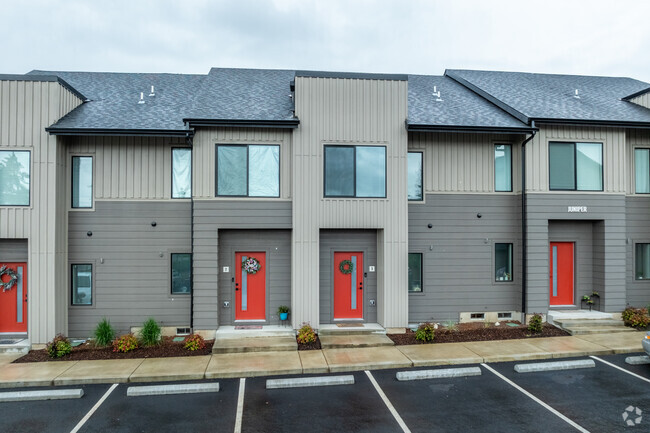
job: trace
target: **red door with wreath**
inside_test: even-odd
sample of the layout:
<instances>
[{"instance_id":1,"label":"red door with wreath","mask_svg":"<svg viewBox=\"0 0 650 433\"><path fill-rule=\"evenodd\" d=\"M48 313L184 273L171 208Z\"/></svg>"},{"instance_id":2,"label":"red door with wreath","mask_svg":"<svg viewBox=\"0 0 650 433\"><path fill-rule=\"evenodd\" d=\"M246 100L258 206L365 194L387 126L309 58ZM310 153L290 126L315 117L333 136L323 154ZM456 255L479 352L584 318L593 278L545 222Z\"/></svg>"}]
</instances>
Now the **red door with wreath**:
<instances>
[{"instance_id":1,"label":"red door with wreath","mask_svg":"<svg viewBox=\"0 0 650 433\"><path fill-rule=\"evenodd\" d=\"M3 284L0 288L0 332L7 333L23 333L27 332L27 268L26 263L0 263L0 280Z\"/></svg>"},{"instance_id":2,"label":"red door with wreath","mask_svg":"<svg viewBox=\"0 0 650 433\"><path fill-rule=\"evenodd\" d=\"M236 252L235 301L236 306L235 315L235 320L265 320L266 316L266 254L263 252Z\"/></svg>"},{"instance_id":3,"label":"red door with wreath","mask_svg":"<svg viewBox=\"0 0 650 433\"><path fill-rule=\"evenodd\" d=\"M334 319L363 319L363 253L359 252L334 252L333 278L334 290Z\"/></svg>"}]
</instances>

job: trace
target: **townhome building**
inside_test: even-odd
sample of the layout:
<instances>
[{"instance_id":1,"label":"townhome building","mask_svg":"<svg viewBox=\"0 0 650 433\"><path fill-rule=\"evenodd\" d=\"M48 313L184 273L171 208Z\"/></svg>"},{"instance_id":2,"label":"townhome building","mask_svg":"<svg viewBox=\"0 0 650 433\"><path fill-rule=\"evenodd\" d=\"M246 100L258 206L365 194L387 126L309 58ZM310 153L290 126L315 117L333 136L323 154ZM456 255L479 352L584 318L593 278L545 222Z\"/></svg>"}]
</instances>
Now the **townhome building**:
<instances>
[{"instance_id":1,"label":"townhome building","mask_svg":"<svg viewBox=\"0 0 650 433\"><path fill-rule=\"evenodd\" d=\"M524 320L534 313L585 308L582 298L598 292L597 310L617 314L627 305L644 306L650 303L650 228L650 84L626 78L457 70L448 70L441 76L213 68L207 75L36 71L23 75L0 75L0 262L3 290L0 294L0 334L27 336L33 345L47 342L57 333L86 338L104 316L122 333L152 317L171 330L213 333L222 326L311 325L315 328L336 323L374 324L388 330L426 321ZM287 324L276 314L280 305L292 309Z\"/></svg>"}]
</instances>

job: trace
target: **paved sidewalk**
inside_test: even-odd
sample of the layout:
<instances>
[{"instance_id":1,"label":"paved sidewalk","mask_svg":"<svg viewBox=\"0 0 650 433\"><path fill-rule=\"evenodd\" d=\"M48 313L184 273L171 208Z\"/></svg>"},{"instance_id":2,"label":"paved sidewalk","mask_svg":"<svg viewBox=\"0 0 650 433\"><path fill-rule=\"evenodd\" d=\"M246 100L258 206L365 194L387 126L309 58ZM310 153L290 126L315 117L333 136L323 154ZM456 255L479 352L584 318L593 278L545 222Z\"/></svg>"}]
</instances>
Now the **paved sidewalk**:
<instances>
[{"instance_id":1,"label":"paved sidewalk","mask_svg":"<svg viewBox=\"0 0 650 433\"><path fill-rule=\"evenodd\" d=\"M86 361L63 361L36 363L10 364L21 354L0 354L0 388L31 386L68 385L98 383L172 381L294 374L310 374L375 369L464 364L541 359L622 353L642 352L642 332L629 332L515 340L472 342L345 349L327 349L315 351L299 351L228 353L189 357Z\"/></svg>"}]
</instances>

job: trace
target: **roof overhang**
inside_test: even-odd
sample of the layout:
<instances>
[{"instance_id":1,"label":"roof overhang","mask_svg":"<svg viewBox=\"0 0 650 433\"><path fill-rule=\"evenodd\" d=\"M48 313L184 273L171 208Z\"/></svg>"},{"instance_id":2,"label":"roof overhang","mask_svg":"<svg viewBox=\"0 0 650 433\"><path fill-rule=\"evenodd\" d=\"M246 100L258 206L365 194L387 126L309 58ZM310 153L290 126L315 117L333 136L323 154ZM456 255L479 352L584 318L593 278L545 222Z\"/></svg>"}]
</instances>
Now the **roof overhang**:
<instances>
[{"instance_id":1,"label":"roof overhang","mask_svg":"<svg viewBox=\"0 0 650 433\"><path fill-rule=\"evenodd\" d=\"M564 119L550 118L534 118L533 121L537 124L548 124L574 126L610 127L641 129L650 129L650 122L629 122L619 121L597 120Z\"/></svg>"},{"instance_id":2,"label":"roof overhang","mask_svg":"<svg viewBox=\"0 0 650 433\"><path fill-rule=\"evenodd\" d=\"M501 134L529 134L537 130L537 128L529 127L524 128L520 127L500 127L478 126L448 125L411 124L407 120L406 125L407 131L414 132L443 132L466 133L478 133Z\"/></svg>"},{"instance_id":3,"label":"roof overhang","mask_svg":"<svg viewBox=\"0 0 650 433\"><path fill-rule=\"evenodd\" d=\"M188 129L180 130L141 129L119 129L85 128L64 128L50 127L45 129L48 132L53 135L70 136L139 136L162 137L193 137L194 131Z\"/></svg>"},{"instance_id":4,"label":"roof overhang","mask_svg":"<svg viewBox=\"0 0 650 433\"><path fill-rule=\"evenodd\" d=\"M650 87L648 87L637 92L622 98L621 99L625 101L629 101L635 98L650 92Z\"/></svg>"},{"instance_id":5,"label":"roof overhang","mask_svg":"<svg viewBox=\"0 0 650 433\"><path fill-rule=\"evenodd\" d=\"M225 119L205 119L187 118L182 120L191 128L198 126L210 126L233 127L264 128L294 129L298 127L300 122L298 118L283 120L247 120Z\"/></svg>"}]
</instances>

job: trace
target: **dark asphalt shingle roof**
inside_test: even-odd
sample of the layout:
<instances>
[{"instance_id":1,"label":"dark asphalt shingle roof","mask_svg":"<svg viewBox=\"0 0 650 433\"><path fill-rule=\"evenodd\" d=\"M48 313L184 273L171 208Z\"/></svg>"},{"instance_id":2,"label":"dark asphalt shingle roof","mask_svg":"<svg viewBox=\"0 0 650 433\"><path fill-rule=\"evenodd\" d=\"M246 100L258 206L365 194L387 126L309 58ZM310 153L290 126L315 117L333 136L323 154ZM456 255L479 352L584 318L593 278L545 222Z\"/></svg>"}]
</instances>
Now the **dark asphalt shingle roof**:
<instances>
[{"instance_id":1,"label":"dark asphalt shingle roof","mask_svg":"<svg viewBox=\"0 0 650 433\"><path fill-rule=\"evenodd\" d=\"M465 70L447 70L445 74L481 91L486 93L530 119L550 119L576 121L627 122L650 123L650 110L622 99L629 95L650 87L650 84L630 78L509 72ZM579 92L580 99L574 97L576 88Z\"/></svg>"}]
</instances>

